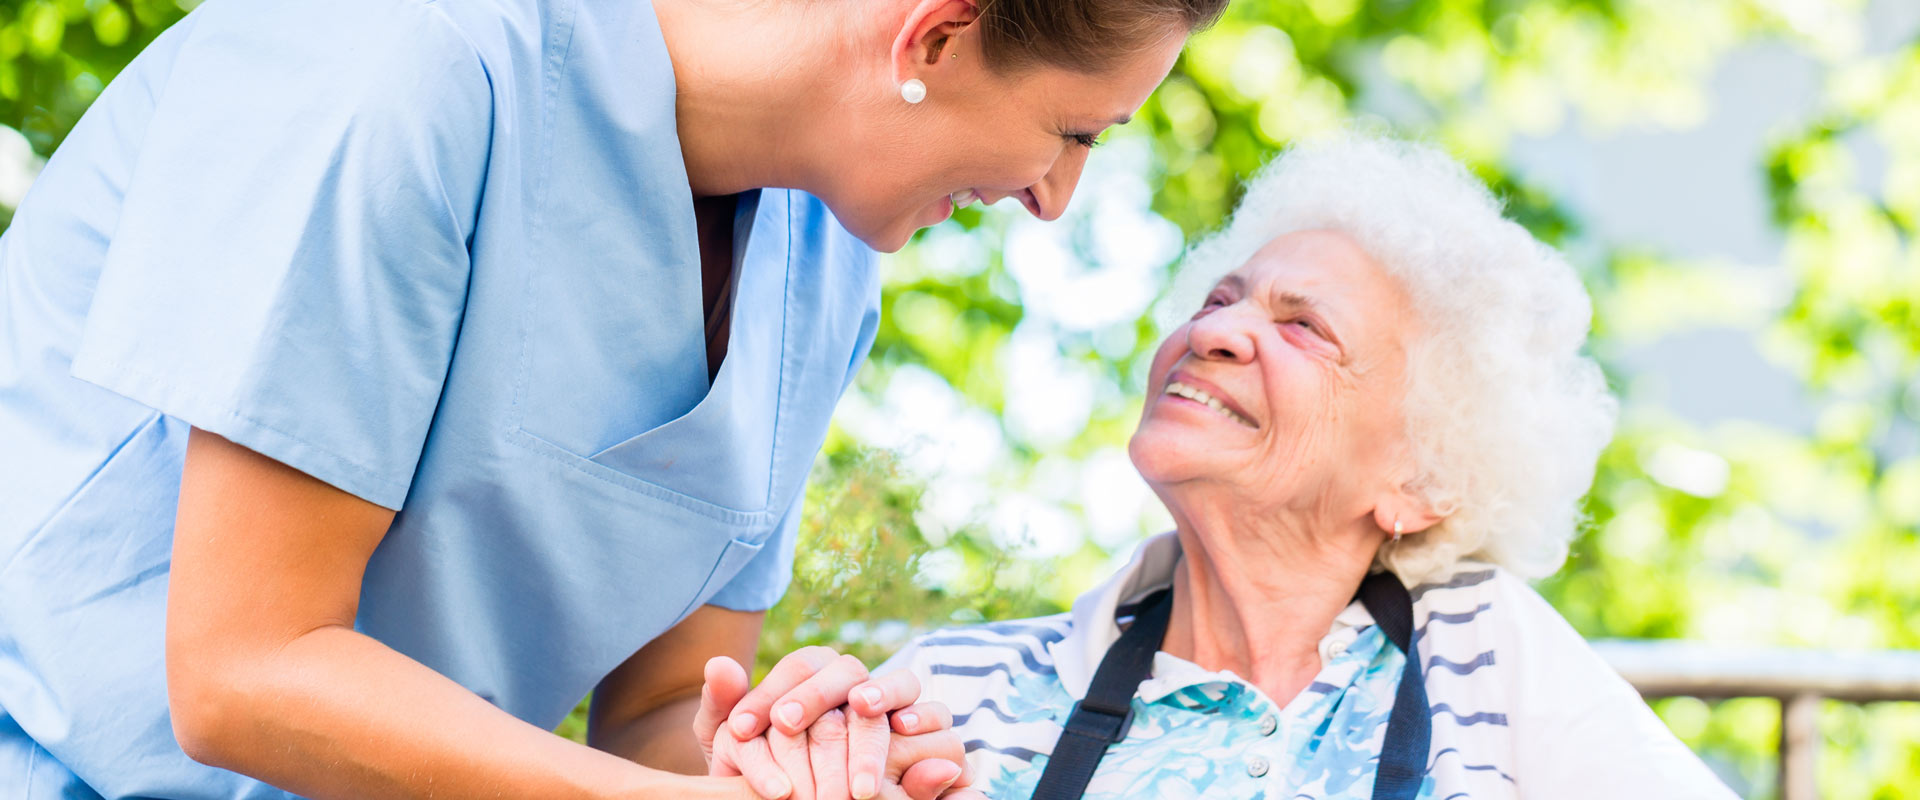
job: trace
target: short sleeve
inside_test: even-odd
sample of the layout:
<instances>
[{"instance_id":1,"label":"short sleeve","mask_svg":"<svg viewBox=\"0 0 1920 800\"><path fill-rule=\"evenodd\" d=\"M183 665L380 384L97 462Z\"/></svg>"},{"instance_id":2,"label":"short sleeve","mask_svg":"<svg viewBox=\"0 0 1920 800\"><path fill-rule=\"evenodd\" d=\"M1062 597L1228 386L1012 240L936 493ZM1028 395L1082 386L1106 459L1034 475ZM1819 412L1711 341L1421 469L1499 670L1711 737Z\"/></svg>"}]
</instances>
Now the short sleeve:
<instances>
[{"instance_id":1,"label":"short sleeve","mask_svg":"<svg viewBox=\"0 0 1920 800\"><path fill-rule=\"evenodd\" d=\"M1735 795L1665 726L1628 682L1618 675L1542 597L1518 580L1508 580L1498 604L1510 609L1517 623L1516 635L1505 649L1517 655L1519 679L1513 690L1517 708L1513 717L1519 789L1526 795L1580 800L1639 796L1709 800L1734 800Z\"/></svg>"},{"instance_id":2,"label":"short sleeve","mask_svg":"<svg viewBox=\"0 0 1920 800\"><path fill-rule=\"evenodd\" d=\"M470 264L468 254L491 138L492 92L480 57L434 4L417 0L222 0L202 5L165 79L155 80L153 105L73 365L74 375L241 444L378 505L398 509L405 499L442 389L464 308Z\"/></svg>"},{"instance_id":3,"label":"short sleeve","mask_svg":"<svg viewBox=\"0 0 1920 800\"><path fill-rule=\"evenodd\" d=\"M717 592L706 603L738 611L763 611L771 608L781 600L792 581L798 527L805 495L804 490L794 501L759 552Z\"/></svg>"}]
</instances>

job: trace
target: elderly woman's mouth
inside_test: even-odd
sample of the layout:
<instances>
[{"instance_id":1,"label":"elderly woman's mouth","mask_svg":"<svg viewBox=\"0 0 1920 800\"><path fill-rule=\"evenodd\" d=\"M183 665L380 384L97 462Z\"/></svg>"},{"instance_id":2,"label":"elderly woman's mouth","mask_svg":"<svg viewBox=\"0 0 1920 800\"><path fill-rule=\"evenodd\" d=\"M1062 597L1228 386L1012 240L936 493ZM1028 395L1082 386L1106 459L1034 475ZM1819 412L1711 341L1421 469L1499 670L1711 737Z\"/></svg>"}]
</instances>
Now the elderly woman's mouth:
<instances>
[{"instance_id":1,"label":"elderly woman's mouth","mask_svg":"<svg viewBox=\"0 0 1920 800\"><path fill-rule=\"evenodd\" d=\"M1257 429L1259 426L1243 415L1230 408L1219 399L1199 388L1179 381L1173 381L1168 384L1164 393L1188 399L1204 405L1238 423L1247 427Z\"/></svg>"}]
</instances>

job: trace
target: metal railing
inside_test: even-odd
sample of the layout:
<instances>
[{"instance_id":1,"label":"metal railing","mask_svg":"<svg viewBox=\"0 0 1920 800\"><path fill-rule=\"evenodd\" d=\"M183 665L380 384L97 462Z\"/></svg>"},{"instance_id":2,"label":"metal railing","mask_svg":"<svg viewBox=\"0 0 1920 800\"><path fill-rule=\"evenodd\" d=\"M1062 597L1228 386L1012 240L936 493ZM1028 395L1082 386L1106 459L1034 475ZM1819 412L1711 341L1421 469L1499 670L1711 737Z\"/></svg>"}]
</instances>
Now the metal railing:
<instances>
[{"instance_id":1,"label":"metal railing","mask_svg":"<svg viewBox=\"0 0 1920 800\"><path fill-rule=\"evenodd\" d=\"M1894 701L1920 701L1920 651L1845 652L1762 648L1729 648L1682 641L1603 640L1592 643L1597 651L1647 698L1685 696L1709 699L1768 697L1781 701L1782 715L1779 759L1781 800L1813 800L1818 797L1816 763L1821 737L1818 729L1820 700L1829 699L1855 703Z\"/></svg>"}]
</instances>

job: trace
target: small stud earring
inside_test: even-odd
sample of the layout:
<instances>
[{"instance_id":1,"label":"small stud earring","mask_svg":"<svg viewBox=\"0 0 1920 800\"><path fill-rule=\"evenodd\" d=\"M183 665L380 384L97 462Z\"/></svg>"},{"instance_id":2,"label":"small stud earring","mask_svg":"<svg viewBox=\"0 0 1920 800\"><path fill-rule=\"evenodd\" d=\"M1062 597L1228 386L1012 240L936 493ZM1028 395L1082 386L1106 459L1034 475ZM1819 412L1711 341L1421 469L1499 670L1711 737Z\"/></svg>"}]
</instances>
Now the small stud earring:
<instances>
[{"instance_id":1,"label":"small stud earring","mask_svg":"<svg viewBox=\"0 0 1920 800\"><path fill-rule=\"evenodd\" d=\"M900 85L900 92L903 99L910 104L918 104L926 98L927 88L921 80L916 78L907 80Z\"/></svg>"},{"instance_id":2,"label":"small stud earring","mask_svg":"<svg viewBox=\"0 0 1920 800\"><path fill-rule=\"evenodd\" d=\"M1395 544L1400 540L1404 532L1402 523L1397 517L1393 524L1392 540Z\"/></svg>"}]
</instances>

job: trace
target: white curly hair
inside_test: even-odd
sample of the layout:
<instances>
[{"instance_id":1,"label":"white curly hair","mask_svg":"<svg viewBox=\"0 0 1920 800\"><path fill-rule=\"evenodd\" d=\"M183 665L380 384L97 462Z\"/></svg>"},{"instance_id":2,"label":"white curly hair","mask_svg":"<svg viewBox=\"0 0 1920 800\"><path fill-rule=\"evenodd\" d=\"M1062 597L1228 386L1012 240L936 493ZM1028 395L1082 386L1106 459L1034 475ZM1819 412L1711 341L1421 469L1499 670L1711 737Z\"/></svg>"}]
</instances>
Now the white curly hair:
<instances>
[{"instance_id":1,"label":"white curly hair","mask_svg":"<svg viewBox=\"0 0 1920 800\"><path fill-rule=\"evenodd\" d=\"M1579 520L1579 500L1591 486L1599 453L1611 438L1618 408L1598 364L1582 352L1592 318L1590 300L1573 268L1560 254L1502 215L1502 205L1470 171L1436 148L1370 134L1350 133L1292 147L1259 172L1226 226L1190 249L1162 308L1163 331L1175 315L1184 318L1211 284L1275 238L1297 231L1332 230L1350 237L1402 286L1422 324L1408 350L1405 427L1420 475L1414 486L1443 518L1434 528L1381 547L1376 562L1410 584L1445 576L1463 559L1487 560L1529 579L1554 573L1562 564Z\"/></svg>"}]
</instances>

